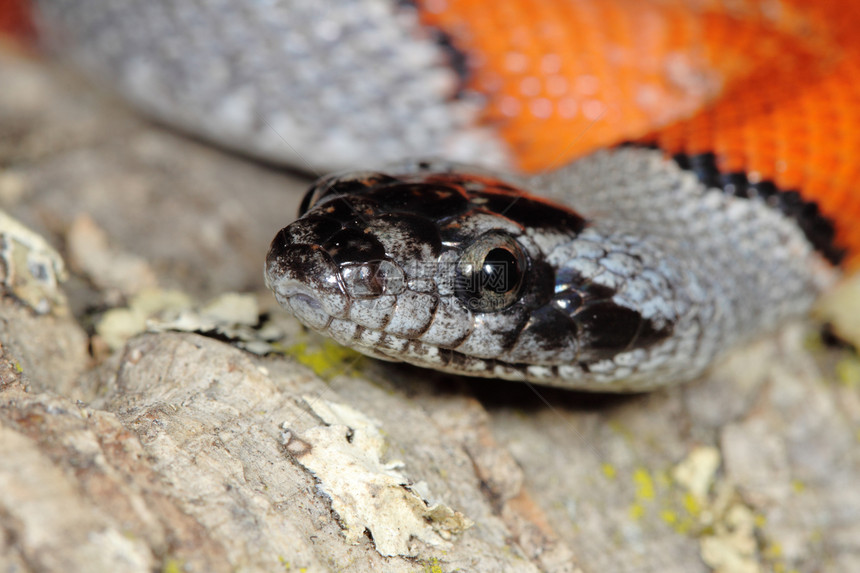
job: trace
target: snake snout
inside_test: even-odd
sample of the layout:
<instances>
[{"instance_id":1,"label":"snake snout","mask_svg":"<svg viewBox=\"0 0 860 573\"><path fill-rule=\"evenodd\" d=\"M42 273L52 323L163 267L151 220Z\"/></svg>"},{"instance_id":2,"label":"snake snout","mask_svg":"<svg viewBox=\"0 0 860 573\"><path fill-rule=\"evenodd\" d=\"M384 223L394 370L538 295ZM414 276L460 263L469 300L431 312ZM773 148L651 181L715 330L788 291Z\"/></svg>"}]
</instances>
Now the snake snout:
<instances>
[{"instance_id":1,"label":"snake snout","mask_svg":"<svg viewBox=\"0 0 860 573\"><path fill-rule=\"evenodd\" d=\"M287 227L275 237L270 247L265 266L265 278L267 286L273 291L279 303L286 308L291 309L301 321L314 328L324 329L333 317L342 318L348 315L349 307L349 298L339 277L338 266L329 254L322 247L313 244L297 243L291 238Z\"/></svg>"}]
</instances>

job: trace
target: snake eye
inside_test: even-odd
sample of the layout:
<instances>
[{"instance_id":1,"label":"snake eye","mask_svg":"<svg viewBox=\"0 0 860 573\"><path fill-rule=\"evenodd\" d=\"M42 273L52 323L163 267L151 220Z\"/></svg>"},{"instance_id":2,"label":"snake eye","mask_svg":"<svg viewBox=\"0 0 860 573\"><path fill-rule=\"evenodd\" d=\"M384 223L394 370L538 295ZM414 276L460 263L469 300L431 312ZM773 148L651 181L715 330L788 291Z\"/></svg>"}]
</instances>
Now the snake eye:
<instances>
[{"instance_id":1,"label":"snake eye","mask_svg":"<svg viewBox=\"0 0 860 573\"><path fill-rule=\"evenodd\" d=\"M512 236L497 232L490 232L480 237L465 249L457 264L457 293L470 309L476 312L490 312L502 310L512 305L517 299L520 292L528 263L527 258L521 246Z\"/></svg>"}]
</instances>

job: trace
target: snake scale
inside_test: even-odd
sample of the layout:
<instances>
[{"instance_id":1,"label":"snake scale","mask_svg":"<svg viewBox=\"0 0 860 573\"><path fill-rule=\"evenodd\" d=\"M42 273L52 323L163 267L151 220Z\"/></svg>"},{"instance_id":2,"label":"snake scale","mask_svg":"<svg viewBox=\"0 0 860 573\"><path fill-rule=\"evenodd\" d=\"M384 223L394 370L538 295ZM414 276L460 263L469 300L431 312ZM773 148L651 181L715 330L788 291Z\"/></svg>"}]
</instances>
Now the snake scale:
<instances>
[{"instance_id":1,"label":"snake scale","mask_svg":"<svg viewBox=\"0 0 860 573\"><path fill-rule=\"evenodd\" d=\"M281 304L306 325L368 355L474 376L514 379L595 391L640 391L695 378L726 350L807 311L814 300L860 252L857 150L860 146L860 7L836 0L512 0L491 3L472 0L270 0L238 3L221 0L39 0L38 17L44 39L155 118L245 153L302 169L346 170L317 180L303 202L301 217L274 237L266 262L266 280Z\"/></svg>"}]
</instances>

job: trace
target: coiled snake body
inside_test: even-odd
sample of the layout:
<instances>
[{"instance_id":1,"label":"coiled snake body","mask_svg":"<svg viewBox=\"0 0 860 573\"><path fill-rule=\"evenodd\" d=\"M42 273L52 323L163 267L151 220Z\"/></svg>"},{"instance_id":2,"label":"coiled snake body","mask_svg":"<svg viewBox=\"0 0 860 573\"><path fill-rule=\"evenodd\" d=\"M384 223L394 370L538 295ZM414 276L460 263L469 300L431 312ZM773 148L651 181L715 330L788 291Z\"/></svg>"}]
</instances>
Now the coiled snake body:
<instances>
[{"instance_id":1,"label":"coiled snake body","mask_svg":"<svg viewBox=\"0 0 860 573\"><path fill-rule=\"evenodd\" d=\"M860 249L860 229L851 223L860 209L855 135L860 98L860 41L854 37L860 10L835 1L740 2L551 0L492 3L461 1L271 2L44 0L38 3L50 38L144 109L165 120L245 152L285 163L364 170L322 178L310 189L300 218L277 234L266 261L266 280L281 303L307 325L370 355L469 375L528 380L590 390L625 391L647 389L696 377L724 350L808 309L817 294ZM519 173L503 179L439 162L405 164L379 172L365 167L416 156L435 156Z\"/></svg>"}]
</instances>

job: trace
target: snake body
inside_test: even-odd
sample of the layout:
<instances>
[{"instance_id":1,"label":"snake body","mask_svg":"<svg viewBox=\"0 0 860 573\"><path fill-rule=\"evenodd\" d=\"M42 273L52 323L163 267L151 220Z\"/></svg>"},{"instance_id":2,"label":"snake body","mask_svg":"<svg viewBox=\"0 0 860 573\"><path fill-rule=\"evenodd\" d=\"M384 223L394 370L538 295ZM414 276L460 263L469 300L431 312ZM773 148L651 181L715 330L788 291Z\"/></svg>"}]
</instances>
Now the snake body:
<instances>
[{"instance_id":1,"label":"snake body","mask_svg":"<svg viewBox=\"0 0 860 573\"><path fill-rule=\"evenodd\" d=\"M369 355L469 375L524 380L599 391L638 391L694 378L727 349L808 310L814 298L860 250L860 230L850 222L860 211L860 195L852 191L860 175L850 157L860 93L860 41L853 38L860 13L836 1L737 2L552 0L507 2L363 0L349 3L276 0L239 4L208 0L41 0L39 4L45 36L150 114L236 149L283 163L318 168L363 168L322 178L308 192L299 218L274 237L266 262L266 279L281 304L307 325ZM499 177L441 162L418 162L380 170L366 170L393 160L432 155L508 171Z\"/></svg>"}]
</instances>

